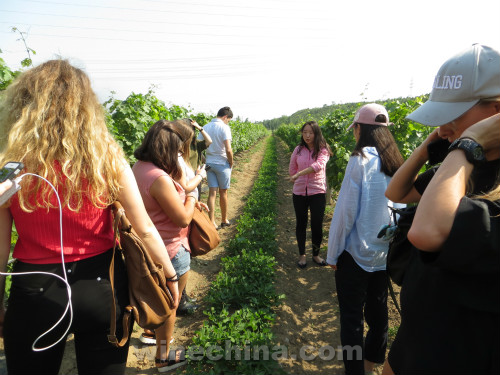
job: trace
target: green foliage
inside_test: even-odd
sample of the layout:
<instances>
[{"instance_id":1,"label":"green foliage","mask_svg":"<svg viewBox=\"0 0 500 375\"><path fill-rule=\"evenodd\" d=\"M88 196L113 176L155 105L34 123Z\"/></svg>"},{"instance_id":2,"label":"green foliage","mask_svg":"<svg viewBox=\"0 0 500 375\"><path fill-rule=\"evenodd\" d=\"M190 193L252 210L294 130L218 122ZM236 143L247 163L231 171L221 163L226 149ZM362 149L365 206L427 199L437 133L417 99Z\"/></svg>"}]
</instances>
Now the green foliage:
<instances>
[{"instance_id":1,"label":"green foliage","mask_svg":"<svg viewBox=\"0 0 500 375\"><path fill-rule=\"evenodd\" d=\"M10 294L10 290L12 281L11 278L13 276L7 276L5 281L5 285L4 300L7 301ZM11 244L10 248L11 252L11 255L18 238L18 234L16 230L14 224L13 226L11 236ZM13 268L12 256L9 256L9 262L7 266L7 271L5 272L12 272Z\"/></svg>"},{"instance_id":2,"label":"green foliage","mask_svg":"<svg viewBox=\"0 0 500 375\"><path fill-rule=\"evenodd\" d=\"M194 334L193 346L187 349L201 354L202 360L189 359L188 370L189 374L220 374L224 373L253 374L276 374L283 373L275 358L259 356L259 346L265 347L268 354L272 354L273 335L271 329L274 319L273 309L282 297L276 294L274 286L274 269L276 264L273 254L278 247L275 240L276 214L276 182L277 164L275 139L271 138L265 154L259 176L247 200L243 214L238 221L237 229L238 233L226 248L228 256L222 259L222 270L212 284L206 300L211 307L204 313L209 317L201 329ZM234 351L240 349L243 353L239 358L235 358Z\"/></svg>"},{"instance_id":3,"label":"green foliage","mask_svg":"<svg viewBox=\"0 0 500 375\"><path fill-rule=\"evenodd\" d=\"M213 116L208 115L204 113L199 113L197 114L191 115L190 118L191 118L197 122L200 126L203 126L210 122Z\"/></svg>"},{"instance_id":4,"label":"green foliage","mask_svg":"<svg viewBox=\"0 0 500 375\"><path fill-rule=\"evenodd\" d=\"M28 34L25 32L23 32L16 27L12 27L11 30L12 32L19 33L20 37L18 40L22 40L23 43L25 47L28 57L22 60L21 63L22 67L28 67L32 66L32 61L31 54L36 55L36 51L29 47L28 46L26 42L26 38L24 37Z\"/></svg>"},{"instance_id":5,"label":"green foliage","mask_svg":"<svg viewBox=\"0 0 500 375\"><path fill-rule=\"evenodd\" d=\"M140 146L145 135L148 130L153 124L162 119L169 121L185 118L191 118L195 120L202 126L208 123L213 117L203 113L190 114L190 110L181 106L176 105L166 106L165 103L154 95L154 88L150 88L147 94L140 94L132 93L125 100L121 101L111 97L104 103L107 113L107 121L108 127L115 138L124 150L127 157L131 163L136 161L133 154L136 148ZM236 153L247 149L268 133L263 125L240 121L241 120L237 119L230 122L232 134L232 144L233 152Z\"/></svg>"},{"instance_id":6,"label":"green foliage","mask_svg":"<svg viewBox=\"0 0 500 375\"><path fill-rule=\"evenodd\" d=\"M268 132L262 124L258 123L253 123L246 121L242 121L238 119L233 119L229 124L231 129L232 137L231 146L234 153L236 153L247 149L254 144L260 139L268 134Z\"/></svg>"},{"instance_id":7,"label":"green foliage","mask_svg":"<svg viewBox=\"0 0 500 375\"><path fill-rule=\"evenodd\" d=\"M243 249L240 254L230 257L226 257L222 259L222 271L218 274L216 279L212 284L206 300L218 310L223 308L231 310L245 308L249 308L253 310L268 309L270 304L277 303L278 299L274 287L274 270L275 262L274 257L270 255L266 255L262 249L256 251Z\"/></svg>"},{"instance_id":8,"label":"green foliage","mask_svg":"<svg viewBox=\"0 0 500 375\"><path fill-rule=\"evenodd\" d=\"M0 58L0 91L1 91L5 90L16 77L20 74L21 74L21 71L14 71L10 69L2 58ZM0 48L0 53L2 53L2 51Z\"/></svg>"},{"instance_id":9,"label":"green foliage","mask_svg":"<svg viewBox=\"0 0 500 375\"><path fill-rule=\"evenodd\" d=\"M111 97L108 101L104 103L110 115L108 118L108 126L117 141L121 146L130 162L136 162L133 153L140 145L147 131L153 124L162 119L170 121L177 119L188 117L188 110L180 106L173 105L168 109L164 102L157 98L154 94L153 88L150 88L147 94L140 94L132 93L123 101L118 100Z\"/></svg>"},{"instance_id":10,"label":"green foliage","mask_svg":"<svg viewBox=\"0 0 500 375\"><path fill-rule=\"evenodd\" d=\"M301 124L294 125L290 124L288 125L283 125L278 128L274 133L284 141L288 147L291 153L299 143L301 138L300 130L302 126Z\"/></svg>"},{"instance_id":11,"label":"green foliage","mask_svg":"<svg viewBox=\"0 0 500 375\"><path fill-rule=\"evenodd\" d=\"M347 103L349 104L335 105L337 104L327 105L326 104L321 107L309 109L309 108L299 110L289 116L282 116L278 118L270 120L264 120L263 123L266 128L271 130L275 130L284 125L296 125L305 123L307 121L314 120L319 122L326 117L337 108L341 107L348 111L353 107L357 107L358 103Z\"/></svg>"},{"instance_id":12,"label":"green foliage","mask_svg":"<svg viewBox=\"0 0 500 375\"><path fill-rule=\"evenodd\" d=\"M208 318L193 339L193 346L188 349L189 365L189 374L196 374L284 374L277 362L268 356L275 347L271 347L273 338L271 327L274 321L274 316L266 311L257 311L244 308L231 314L225 308L220 311L213 308L205 312ZM189 357L189 353L197 353L194 355ZM196 357L205 359L196 361ZM267 349L266 353L259 348Z\"/></svg>"},{"instance_id":13,"label":"green foliage","mask_svg":"<svg viewBox=\"0 0 500 375\"><path fill-rule=\"evenodd\" d=\"M0 91L1 91L5 90L8 86L19 73L20 72L15 72L10 69L2 58L0 58ZM0 52L1 54L1 49Z\"/></svg>"}]
</instances>

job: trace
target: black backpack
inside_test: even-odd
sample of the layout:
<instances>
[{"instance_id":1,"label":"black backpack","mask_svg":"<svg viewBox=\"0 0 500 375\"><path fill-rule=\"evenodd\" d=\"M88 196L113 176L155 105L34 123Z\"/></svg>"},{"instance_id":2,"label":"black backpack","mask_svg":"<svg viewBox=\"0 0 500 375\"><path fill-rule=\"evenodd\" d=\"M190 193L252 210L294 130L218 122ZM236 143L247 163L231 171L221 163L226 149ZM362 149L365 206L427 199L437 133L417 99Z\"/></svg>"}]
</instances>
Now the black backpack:
<instances>
[{"instance_id":1,"label":"black backpack","mask_svg":"<svg viewBox=\"0 0 500 375\"><path fill-rule=\"evenodd\" d=\"M387 272L392 281L399 286L401 286L403 282L405 272L409 264L413 246L409 241L407 237L408 232L411 226L416 212L417 205L404 208L389 208L391 209L396 227L394 234L389 243L389 246L387 258Z\"/></svg>"}]
</instances>

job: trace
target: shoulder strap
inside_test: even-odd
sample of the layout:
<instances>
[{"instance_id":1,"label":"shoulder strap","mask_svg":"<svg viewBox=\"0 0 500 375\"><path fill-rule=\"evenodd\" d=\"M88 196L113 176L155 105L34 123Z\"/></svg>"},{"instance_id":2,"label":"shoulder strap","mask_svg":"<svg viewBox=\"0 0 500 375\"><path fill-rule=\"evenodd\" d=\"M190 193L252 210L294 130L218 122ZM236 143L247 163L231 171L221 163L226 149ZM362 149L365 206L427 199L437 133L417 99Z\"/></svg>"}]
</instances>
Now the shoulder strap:
<instances>
[{"instance_id":1,"label":"shoulder strap","mask_svg":"<svg viewBox=\"0 0 500 375\"><path fill-rule=\"evenodd\" d=\"M130 324L132 313L132 307L127 305L123 319L123 335L121 340L119 342L116 336L116 300L114 286L114 266L115 252L117 245L121 247L118 240L118 234L120 229L126 224L123 219L127 219L123 217L124 209L118 201L112 204L112 210L114 218L114 244L112 257L109 269L109 273L112 298L110 322L110 332L108 336L108 341L115 346L119 347L123 347L128 340L129 336Z\"/></svg>"},{"instance_id":2,"label":"shoulder strap","mask_svg":"<svg viewBox=\"0 0 500 375\"><path fill-rule=\"evenodd\" d=\"M389 276L387 275L388 286L390 294L396 308L400 315L400 316L402 315L401 310L394 291L393 285Z\"/></svg>"}]
</instances>

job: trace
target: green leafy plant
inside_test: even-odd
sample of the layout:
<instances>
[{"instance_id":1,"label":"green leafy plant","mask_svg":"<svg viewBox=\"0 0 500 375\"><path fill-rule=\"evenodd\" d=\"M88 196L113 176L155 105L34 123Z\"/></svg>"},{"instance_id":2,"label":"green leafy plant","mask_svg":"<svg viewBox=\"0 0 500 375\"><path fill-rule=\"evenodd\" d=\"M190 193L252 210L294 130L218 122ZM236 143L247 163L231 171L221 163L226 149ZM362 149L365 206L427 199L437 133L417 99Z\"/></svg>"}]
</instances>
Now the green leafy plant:
<instances>
[{"instance_id":1,"label":"green leafy plant","mask_svg":"<svg viewBox=\"0 0 500 375\"><path fill-rule=\"evenodd\" d=\"M36 55L36 51L29 47L28 46L26 40L27 33L22 31L16 27L12 27L10 31L18 33L21 37L17 40L22 40L23 43L25 47L28 57L24 59L20 62L23 67L28 67L32 66L32 61L31 54Z\"/></svg>"},{"instance_id":2,"label":"green leafy plant","mask_svg":"<svg viewBox=\"0 0 500 375\"><path fill-rule=\"evenodd\" d=\"M141 94L131 93L125 100L121 101L111 97L103 104L108 112L108 126L111 132L124 151L130 162L136 162L133 153L140 145L147 131L153 124L161 119L171 121L177 119L188 117L188 109L175 105L167 108L164 102L157 98L154 94L154 88L150 88L146 94Z\"/></svg>"},{"instance_id":3,"label":"green leafy plant","mask_svg":"<svg viewBox=\"0 0 500 375\"><path fill-rule=\"evenodd\" d=\"M271 330L274 319L273 309L283 297L277 295L274 286L274 277L275 261L273 255L277 248L275 239L276 193L276 180L277 164L275 139L270 137L259 175L245 205L244 212L237 224L237 236L226 246L227 256L222 259L222 268L216 279L212 284L206 299L210 307L205 313L208 317L201 330L197 331L193 340L193 346L187 349L201 353L201 360L190 358L187 371L191 374L225 374L229 373L248 374L278 374L283 372L275 358L260 355L259 346L266 348L268 355L273 343L274 337ZM228 345L230 350L248 353L247 357L228 356Z\"/></svg>"},{"instance_id":4,"label":"green leafy plant","mask_svg":"<svg viewBox=\"0 0 500 375\"><path fill-rule=\"evenodd\" d=\"M0 91L5 90L10 84L21 72L20 70L14 71L8 67L4 60L0 57ZM25 59L21 60L21 66L25 68L31 66L32 66L32 61L31 54L35 55L36 51L31 48L27 46L25 35L27 34L16 27L12 27L10 31L19 33L20 37L18 40L22 40L26 50L28 56ZM2 51L0 48L0 54Z\"/></svg>"}]
</instances>

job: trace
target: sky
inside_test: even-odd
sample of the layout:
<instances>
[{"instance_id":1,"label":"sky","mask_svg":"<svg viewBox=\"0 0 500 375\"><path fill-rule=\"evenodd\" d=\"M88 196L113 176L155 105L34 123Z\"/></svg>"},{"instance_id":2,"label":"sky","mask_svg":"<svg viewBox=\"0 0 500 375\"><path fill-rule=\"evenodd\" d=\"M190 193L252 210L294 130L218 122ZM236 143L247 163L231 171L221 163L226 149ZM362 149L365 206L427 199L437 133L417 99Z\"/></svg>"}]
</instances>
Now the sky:
<instances>
[{"instance_id":1,"label":"sky","mask_svg":"<svg viewBox=\"0 0 500 375\"><path fill-rule=\"evenodd\" d=\"M476 42L500 49L500 0L478 0L466 3L454 0L378 0L343 1L333 0L175 0L0 0L0 55L11 69L20 69L20 61L28 56L19 34L11 31L13 26L22 31L28 47L36 51L32 58L35 66L49 59L61 57L87 72L92 81L93 87L102 102L109 98L124 99L133 92L146 94L152 86L156 96L165 102L191 108L193 112L216 113L222 106L231 106L236 117L256 121L290 115L298 110L326 105L414 96L430 92L434 76L443 62Z\"/></svg>"}]
</instances>

